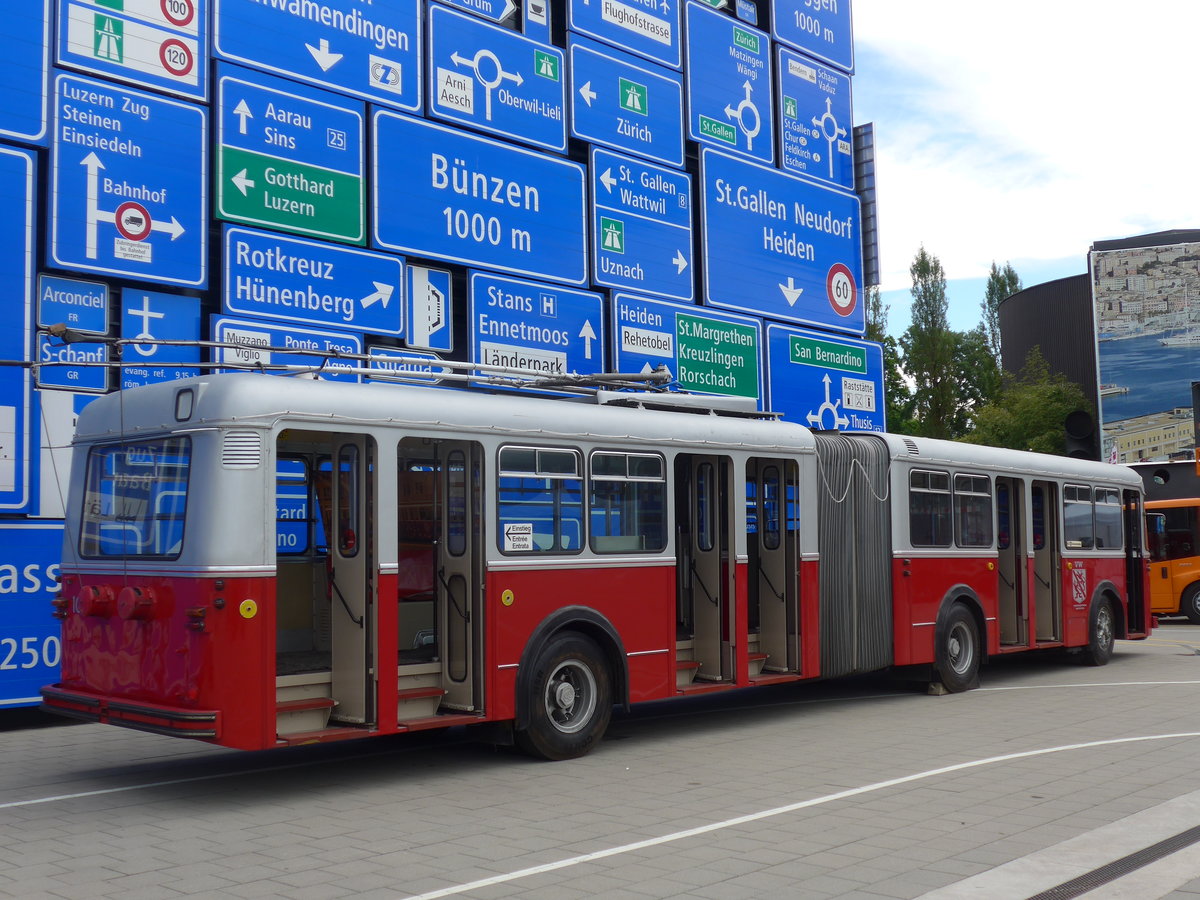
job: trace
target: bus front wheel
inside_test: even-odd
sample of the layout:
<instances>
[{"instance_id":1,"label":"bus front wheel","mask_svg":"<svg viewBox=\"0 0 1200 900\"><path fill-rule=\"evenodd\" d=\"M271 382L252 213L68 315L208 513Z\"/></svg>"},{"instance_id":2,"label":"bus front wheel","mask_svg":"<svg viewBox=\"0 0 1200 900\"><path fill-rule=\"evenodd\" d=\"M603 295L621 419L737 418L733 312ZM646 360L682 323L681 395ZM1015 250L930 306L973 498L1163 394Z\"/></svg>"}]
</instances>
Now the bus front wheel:
<instances>
[{"instance_id":1,"label":"bus front wheel","mask_svg":"<svg viewBox=\"0 0 1200 900\"><path fill-rule=\"evenodd\" d=\"M612 692L610 675L602 652L593 640L579 633L563 632L551 638L535 661L529 696L529 726L515 734L517 743L526 753L550 760L561 760L579 757L589 752L604 734L612 714Z\"/></svg>"},{"instance_id":2,"label":"bus front wheel","mask_svg":"<svg viewBox=\"0 0 1200 900\"><path fill-rule=\"evenodd\" d=\"M977 685L981 658L981 647L975 618L963 604L955 603L948 612L944 621L937 630L936 649L936 677L948 692L955 693L969 690Z\"/></svg>"},{"instance_id":3,"label":"bus front wheel","mask_svg":"<svg viewBox=\"0 0 1200 900\"><path fill-rule=\"evenodd\" d=\"M1111 658L1115 649L1116 623L1112 602L1105 598L1096 601L1093 605L1089 618L1089 641L1083 652L1083 660L1088 666L1104 666Z\"/></svg>"}]
</instances>

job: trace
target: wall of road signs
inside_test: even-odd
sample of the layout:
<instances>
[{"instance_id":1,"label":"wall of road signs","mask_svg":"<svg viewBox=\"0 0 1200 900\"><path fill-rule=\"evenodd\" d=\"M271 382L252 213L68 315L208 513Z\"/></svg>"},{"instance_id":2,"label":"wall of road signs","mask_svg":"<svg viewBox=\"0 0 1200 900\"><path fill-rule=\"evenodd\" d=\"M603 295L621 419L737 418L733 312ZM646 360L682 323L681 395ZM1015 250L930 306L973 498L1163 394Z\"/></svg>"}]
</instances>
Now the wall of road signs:
<instances>
[{"instance_id":1,"label":"wall of road signs","mask_svg":"<svg viewBox=\"0 0 1200 900\"><path fill-rule=\"evenodd\" d=\"M0 528L14 532L0 558L0 704L28 702L57 666L57 624L48 616L63 513L62 480L74 416L99 393L192 375L211 362L306 363L312 350L363 355L373 375L329 369L328 378L430 381L444 360L464 360L549 373L640 372L666 365L677 389L742 397L819 428L883 429L882 362L879 346L865 342L860 210L853 188L851 0L544 0L24 0L6 12L5 104L0 104L0 302L6 305L0 358L34 364L0 368ZM126 345L116 369L111 337L173 342ZM69 343L45 330L58 323L71 330ZM223 341L233 346L200 350L198 341Z\"/></svg>"}]
</instances>

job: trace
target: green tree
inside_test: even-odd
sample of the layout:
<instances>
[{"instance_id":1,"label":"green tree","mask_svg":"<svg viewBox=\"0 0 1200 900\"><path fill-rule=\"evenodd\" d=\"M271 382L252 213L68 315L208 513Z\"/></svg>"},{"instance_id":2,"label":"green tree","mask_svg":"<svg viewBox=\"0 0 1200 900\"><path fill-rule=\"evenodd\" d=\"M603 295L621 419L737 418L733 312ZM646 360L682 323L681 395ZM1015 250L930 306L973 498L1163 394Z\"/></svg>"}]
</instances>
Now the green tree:
<instances>
[{"instance_id":1,"label":"green tree","mask_svg":"<svg viewBox=\"0 0 1200 900\"><path fill-rule=\"evenodd\" d=\"M1074 410L1081 409L1094 413L1081 388L1059 373L1052 373L1039 348L1035 346L1029 353L1019 376L1005 375L1003 386L995 400L985 403L976 411L974 431L963 439L967 442L1047 453L1062 454L1065 449L1064 419Z\"/></svg>"},{"instance_id":2,"label":"green tree","mask_svg":"<svg viewBox=\"0 0 1200 900\"><path fill-rule=\"evenodd\" d=\"M985 296L981 304L983 320L983 326L991 353L999 363L1001 356L1001 339L999 321L999 308L1002 301L1022 289L1021 279L1008 262L1001 270L993 260L985 290Z\"/></svg>"},{"instance_id":3,"label":"green tree","mask_svg":"<svg viewBox=\"0 0 1200 900\"><path fill-rule=\"evenodd\" d=\"M956 391L956 405L950 425L950 432L953 437L960 437L969 433L974 427L974 421L979 409L999 396L1003 383L1001 370L998 359L993 354L985 322L967 332L953 332L955 343L954 359Z\"/></svg>"},{"instance_id":4,"label":"green tree","mask_svg":"<svg viewBox=\"0 0 1200 900\"><path fill-rule=\"evenodd\" d=\"M958 341L948 325L948 304L946 294L946 279L940 261L921 246L910 268L912 280L912 323L900 339L904 371L914 384L913 401L914 434L937 438L955 437L956 412L958 407L955 356Z\"/></svg>"},{"instance_id":5,"label":"green tree","mask_svg":"<svg viewBox=\"0 0 1200 900\"><path fill-rule=\"evenodd\" d=\"M879 343L882 348L886 422L889 431L897 433L912 433L913 396L904 378L901 367L899 346L896 338L888 333L888 318L891 307L883 302L879 286L871 286L867 289L866 328L865 334L866 340Z\"/></svg>"}]
</instances>

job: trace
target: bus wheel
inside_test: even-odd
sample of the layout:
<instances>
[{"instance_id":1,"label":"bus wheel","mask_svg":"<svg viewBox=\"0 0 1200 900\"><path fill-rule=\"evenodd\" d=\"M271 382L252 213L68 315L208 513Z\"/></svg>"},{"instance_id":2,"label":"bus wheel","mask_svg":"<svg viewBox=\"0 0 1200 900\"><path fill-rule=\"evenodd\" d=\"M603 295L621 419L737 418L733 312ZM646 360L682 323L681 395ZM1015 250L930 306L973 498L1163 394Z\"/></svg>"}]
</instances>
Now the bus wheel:
<instances>
[{"instance_id":1,"label":"bus wheel","mask_svg":"<svg viewBox=\"0 0 1200 900\"><path fill-rule=\"evenodd\" d=\"M1114 653L1116 626L1112 603L1107 599L1101 598L1094 603L1089 618L1089 641L1082 655L1084 661L1087 665L1102 666L1106 664Z\"/></svg>"},{"instance_id":2,"label":"bus wheel","mask_svg":"<svg viewBox=\"0 0 1200 900\"><path fill-rule=\"evenodd\" d=\"M550 760L570 759L584 755L602 738L611 717L612 707L610 676L600 648L589 637L573 632L563 632L553 637L542 650L536 661L531 684L529 726L516 734L517 743L526 753Z\"/></svg>"},{"instance_id":3,"label":"bus wheel","mask_svg":"<svg viewBox=\"0 0 1200 900\"><path fill-rule=\"evenodd\" d=\"M980 665L980 643L975 619L964 605L957 603L950 608L943 625L938 631L935 668L938 679L949 692L963 692L976 686Z\"/></svg>"},{"instance_id":4,"label":"bus wheel","mask_svg":"<svg viewBox=\"0 0 1200 900\"><path fill-rule=\"evenodd\" d=\"M1190 586L1183 594L1181 601L1181 610L1193 624L1200 624L1200 582Z\"/></svg>"}]
</instances>

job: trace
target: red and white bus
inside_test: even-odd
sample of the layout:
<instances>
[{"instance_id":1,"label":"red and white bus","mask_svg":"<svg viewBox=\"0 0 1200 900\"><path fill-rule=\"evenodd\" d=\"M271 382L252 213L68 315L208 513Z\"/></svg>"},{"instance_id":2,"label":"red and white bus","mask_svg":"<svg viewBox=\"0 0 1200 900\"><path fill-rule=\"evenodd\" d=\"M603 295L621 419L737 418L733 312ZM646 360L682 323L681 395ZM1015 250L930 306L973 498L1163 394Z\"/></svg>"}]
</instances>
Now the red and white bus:
<instances>
[{"instance_id":1,"label":"red and white bus","mask_svg":"<svg viewBox=\"0 0 1200 900\"><path fill-rule=\"evenodd\" d=\"M63 677L43 691L45 708L74 716L249 750L485 722L506 724L519 746L548 759L581 756L603 736L614 705L887 669L917 673L953 692L971 689L988 657L1040 648L1061 647L1095 665L1107 662L1117 638L1142 639L1149 631L1140 477L1128 468L1051 456L881 434L820 433L706 398L617 391L569 399L222 373L98 397L78 418L58 612L63 621Z\"/></svg>"}]
</instances>

